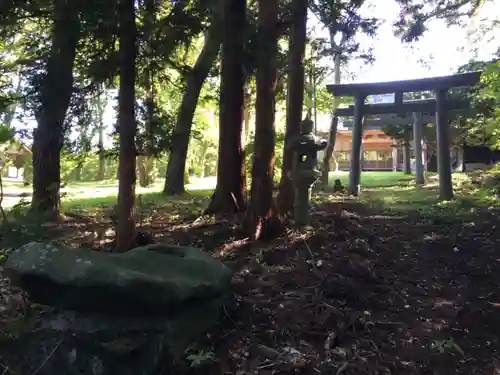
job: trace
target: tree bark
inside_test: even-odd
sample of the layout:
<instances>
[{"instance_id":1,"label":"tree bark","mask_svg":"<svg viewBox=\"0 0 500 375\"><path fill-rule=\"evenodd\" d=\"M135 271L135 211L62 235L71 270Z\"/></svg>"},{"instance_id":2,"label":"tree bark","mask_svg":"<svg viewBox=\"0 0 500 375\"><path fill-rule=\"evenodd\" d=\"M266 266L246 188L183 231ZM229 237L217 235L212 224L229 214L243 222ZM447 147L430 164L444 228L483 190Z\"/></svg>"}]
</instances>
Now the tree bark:
<instances>
[{"instance_id":1,"label":"tree bark","mask_svg":"<svg viewBox=\"0 0 500 375\"><path fill-rule=\"evenodd\" d=\"M135 235L135 194L136 172L136 149L135 138L137 126L135 118L135 81L136 37L135 0L120 0L119 19L120 24L119 31L119 41L120 49L119 53L120 77L118 108L119 138L119 182L117 214L118 218L116 237L116 247L118 251L127 251L133 246Z\"/></svg>"},{"instance_id":2,"label":"tree bark","mask_svg":"<svg viewBox=\"0 0 500 375\"><path fill-rule=\"evenodd\" d=\"M139 179L139 187L147 187L151 186L154 182L154 158L151 156L143 155L139 155L136 160L137 168L137 172Z\"/></svg>"},{"instance_id":3,"label":"tree bark","mask_svg":"<svg viewBox=\"0 0 500 375\"><path fill-rule=\"evenodd\" d=\"M410 151L410 147L408 143L406 141L403 145L403 158L404 166L403 171L404 169L404 174L411 174L411 170Z\"/></svg>"},{"instance_id":4,"label":"tree bark","mask_svg":"<svg viewBox=\"0 0 500 375\"><path fill-rule=\"evenodd\" d=\"M289 54L288 58L289 62L290 70L288 74L287 93L286 124L282 171L277 202L278 211L282 217L293 212L294 190L292 182L288 175L292 168L292 163L293 151L290 151L288 146L292 139L300 133L300 125L302 118L302 110L304 98L305 74L304 62L307 30L307 20L308 0L294 0L292 4L293 10L293 22L289 45Z\"/></svg>"},{"instance_id":5,"label":"tree bark","mask_svg":"<svg viewBox=\"0 0 500 375\"><path fill-rule=\"evenodd\" d=\"M40 95L41 103L41 108L37 115L37 128L34 134L33 150L33 197L31 205L31 211L38 214L42 214L49 220L55 220L59 217L60 209L60 153L63 142L63 126L73 90L73 69L77 45L80 35L80 20L78 10L75 5L65 0L54 0L54 21L52 31L52 43L45 76L42 83Z\"/></svg>"},{"instance_id":6,"label":"tree bark","mask_svg":"<svg viewBox=\"0 0 500 375\"><path fill-rule=\"evenodd\" d=\"M329 131L327 147L326 147L323 159L322 178L323 185L327 185L329 180L330 162L332 158L335 146L336 141L336 137L338 129L339 119L335 114L335 112L339 105L339 101L340 101L338 97L333 98L332 120ZM336 84L340 84L341 80L341 54L339 50L335 55L334 62L334 67L335 71L334 82ZM331 42L333 46L335 44L333 40L333 36L331 36Z\"/></svg>"},{"instance_id":7,"label":"tree bark","mask_svg":"<svg viewBox=\"0 0 500 375\"><path fill-rule=\"evenodd\" d=\"M199 177L204 179L205 175L205 168L206 158L208 151L208 150L210 143L207 141L203 141L203 142L200 147L199 164L201 168L200 169L200 173Z\"/></svg>"},{"instance_id":8,"label":"tree bark","mask_svg":"<svg viewBox=\"0 0 500 375\"><path fill-rule=\"evenodd\" d=\"M82 161L78 161L75 170L75 180L77 181L81 181L81 176L84 163L83 160Z\"/></svg>"},{"instance_id":9,"label":"tree bark","mask_svg":"<svg viewBox=\"0 0 500 375\"><path fill-rule=\"evenodd\" d=\"M106 164L104 142L104 117L103 119L104 113L104 108L105 100L103 97L105 94L100 94L97 98L96 103L98 119L97 118L99 128L98 129L98 145L99 167L97 177L97 181L103 181L105 178Z\"/></svg>"},{"instance_id":10,"label":"tree bark","mask_svg":"<svg viewBox=\"0 0 500 375\"><path fill-rule=\"evenodd\" d=\"M411 174L411 167L410 146L410 141L409 128L405 128L404 132L403 149L403 154L404 174Z\"/></svg>"},{"instance_id":11,"label":"tree bark","mask_svg":"<svg viewBox=\"0 0 500 375\"><path fill-rule=\"evenodd\" d=\"M99 166L97 180L102 182L105 178L106 169L106 165L105 152L103 138L104 140L104 135L103 126L100 125L99 134L98 148L99 156Z\"/></svg>"},{"instance_id":12,"label":"tree bark","mask_svg":"<svg viewBox=\"0 0 500 375\"><path fill-rule=\"evenodd\" d=\"M257 240L270 237L274 235L279 224L273 199L273 176L275 161L275 154L274 150L276 137L275 128L275 92L277 76L276 60L277 54L277 28L278 0L259 0L258 4L259 10L259 47L260 55L258 61L256 83L257 81L256 115L255 148L253 160L251 199L245 220L246 229L252 237Z\"/></svg>"},{"instance_id":13,"label":"tree bark","mask_svg":"<svg viewBox=\"0 0 500 375\"><path fill-rule=\"evenodd\" d=\"M251 101L251 93L247 91L246 91L244 95L244 128L242 136L242 140L244 147L247 143L249 138L249 134L251 117L251 107L250 109Z\"/></svg>"},{"instance_id":14,"label":"tree bark","mask_svg":"<svg viewBox=\"0 0 500 375\"><path fill-rule=\"evenodd\" d=\"M189 143L193 120L200 93L203 85L219 53L222 38L220 29L221 25L218 16L213 21L206 33L204 46L187 78L186 87L179 111L176 125L173 136L173 141L170 149L164 189L165 195L178 195L184 193L184 180Z\"/></svg>"},{"instance_id":15,"label":"tree bark","mask_svg":"<svg viewBox=\"0 0 500 375\"><path fill-rule=\"evenodd\" d=\"M244 96L245 92L244 55L246 15L246 0L226 0L224 8L224 32L222 48L221 79L219 121L219 146L217 184L211 200L205 212L207 214L222 214L244 212L246 208L246 182L244 149L242 143L242 137L244 117Z\"/></svg>"}]
</instances>

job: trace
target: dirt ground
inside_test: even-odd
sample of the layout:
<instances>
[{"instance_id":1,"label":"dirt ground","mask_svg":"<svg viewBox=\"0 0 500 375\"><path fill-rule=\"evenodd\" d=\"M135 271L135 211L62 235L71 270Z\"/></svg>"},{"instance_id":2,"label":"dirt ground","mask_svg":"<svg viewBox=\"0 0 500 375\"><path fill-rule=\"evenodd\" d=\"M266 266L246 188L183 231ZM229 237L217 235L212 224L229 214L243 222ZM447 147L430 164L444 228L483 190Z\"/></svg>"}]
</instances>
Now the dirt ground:
<instances>
[{"instance_id":1,"label":"dirt ground","mask_svg":"<svg viewBox=\"0 0 500 375\"><path fill-rule=\"evenodd\" d=\"M183 245L193 245L213 249L215 255L234 269L233 297L225 307L222 321L192 351L210 353L209 359L198 367L188 362L169 364L167 373L186 374L345 374L438 374L491 375L500 374L500 246L499 218L496 212L480 210L466 217L424 217L410 213L404 216L383 216L358 202L338 203L323 203L313 211L312 229L299 232L290 231L277 240L259 245L251 244L241 236L230 220L207 223L202 221L193 225L173 224L167 227L157 222L150 227L159 236Z\"/></svg>"},{"instance_id":2,"label":"dirt ground","mask_svg":"<svg viewBox=\"0 0 500 375\"><path fill-rule=\"evenodd\" d=\"M425 218L417 215L401 216L382 216L365 206L355 203L329 203L316 208L313 218L314 231L290 234L286 237L262 247L215 244L216 240L230 237L230 229L221 224L190 230L188 235L218 248L220 257L236 269L234 302L227 308L225 321L212 333L205 347L215 350L214 364L190 372L202 374L353 374L500 374L500 289L500 262L498 216L486 210L471 214L469 218Z\"/></svg>"}]
</instances>

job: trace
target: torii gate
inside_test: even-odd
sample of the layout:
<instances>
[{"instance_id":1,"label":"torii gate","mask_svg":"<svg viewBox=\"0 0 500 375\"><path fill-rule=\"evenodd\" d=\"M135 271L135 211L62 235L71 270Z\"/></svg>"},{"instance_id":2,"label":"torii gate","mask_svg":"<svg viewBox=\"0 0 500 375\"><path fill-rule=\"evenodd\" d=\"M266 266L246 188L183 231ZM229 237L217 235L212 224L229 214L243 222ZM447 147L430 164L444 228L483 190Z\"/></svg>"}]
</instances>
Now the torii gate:
<instances>
[{"instance_id":1,"label":"torii gate","mask_svg":"<svg viewBox=\"0 0 500 375\"><path fill-rule=\"evenodd\" d=\"M425 170L424 166L423 147L423 131L422 126L431 123L435 124L435 116L427 114L414 113L414 115L403 115L383 114L371 116L367 120L366 116L363 123L364 130L379 130L386 126L409 125L413 125L413 130L415 161L416 183L422 186L425 182L424 174ZM347 120L343 119L343 126L352 129L354 124L353 120Z\"/></svg>"},{"instance_id":2,"label":"torii gate","mask_svg":"<svg viewBox=\"0 0 500 375\"><path fill-rule=\"evenodd\" d=\"M414 123L415 144L421 145L423 131L421 117L422 112L435 112L438 156L438 167L440 186L440 199L445 200L453 199L453 189L451 175L451 165L450 148L451 144L449 123L447 116L447 111L467 108L469 102L461 100L450 100L446 97L450 88L472 86L479 82L482 72L473 72L454 75L410 80L374 83L328 85L327 88L333 95L354 97L354 106L336 110L336 116L354 116L353 123L351 156L348 192L353 195L359 195L361 170L361 150L363 130L363 117L367 115L386 114L392 113L399 114L406 114L413 113ZM395 103L365 104L365 100L369 95L386 94L395 93ZM403 101L404 92L435 91L435 99L413 100ZM421 156L421 149L414 151ZM422 160L416 162L422 166Z\"/></svg>"}]
</instances>

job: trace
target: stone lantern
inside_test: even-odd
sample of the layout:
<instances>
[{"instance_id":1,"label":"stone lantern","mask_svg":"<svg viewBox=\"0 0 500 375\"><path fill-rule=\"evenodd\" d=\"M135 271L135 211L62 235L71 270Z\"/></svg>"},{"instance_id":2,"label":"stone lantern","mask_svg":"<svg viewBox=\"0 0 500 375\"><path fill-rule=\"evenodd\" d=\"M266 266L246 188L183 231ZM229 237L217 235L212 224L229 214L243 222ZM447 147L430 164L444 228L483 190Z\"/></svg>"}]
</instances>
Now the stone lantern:
<instances>
[{"instance_id":1,"label":"stone lantern","mask_svg":"<svg viewBox=\"0 0 500 375\"><path fill-rule=\"evenodd\" d=\"M314 184L321 175L321 173L318 168L317 152L326 148L327 144L327 140L318 140L313 133L314 123L310 119L306 119L301 122L300 129L300 134L294 137L287 148L292 152L292 170L288 172L288 176L292 181L295 190L294 199L294 216L295 224L301 226L305 226L309 224L311 192Z\"/></svg>"}]
</instances>

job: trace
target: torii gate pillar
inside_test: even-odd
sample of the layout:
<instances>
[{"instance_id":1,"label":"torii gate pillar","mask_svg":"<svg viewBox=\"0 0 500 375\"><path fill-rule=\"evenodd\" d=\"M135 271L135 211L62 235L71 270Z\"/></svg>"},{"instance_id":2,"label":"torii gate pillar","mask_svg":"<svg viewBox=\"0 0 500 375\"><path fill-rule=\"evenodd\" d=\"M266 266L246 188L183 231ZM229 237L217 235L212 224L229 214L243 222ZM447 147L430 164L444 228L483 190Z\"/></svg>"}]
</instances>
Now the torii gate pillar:
<instances>
[{"instance_id":1,"label":"torii gate pillar","mask_svg":"<svg viewBox=\"0 0 500 375\"><path fill-rule=\"evenodd\" d=\"M366 96L364 95L355 95L354 120L352 134L352 142L350 158L348 193L355 196L359 194L360 187L361 169L362 160L361 159L362 147L363 129L364 103Z\"/></svg>"}]
</instances>

